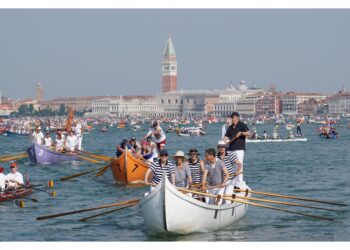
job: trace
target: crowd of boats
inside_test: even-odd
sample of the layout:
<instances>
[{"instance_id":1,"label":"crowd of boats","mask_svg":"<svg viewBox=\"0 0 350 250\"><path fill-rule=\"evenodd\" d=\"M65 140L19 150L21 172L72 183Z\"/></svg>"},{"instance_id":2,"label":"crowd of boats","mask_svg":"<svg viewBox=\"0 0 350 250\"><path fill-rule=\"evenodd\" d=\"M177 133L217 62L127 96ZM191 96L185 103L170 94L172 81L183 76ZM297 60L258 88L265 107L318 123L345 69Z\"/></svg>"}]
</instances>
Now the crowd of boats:
<instances>
[{"instance_id":1,"label":"crowd of boats","mask_svg":"<svg viewBox=\"0 0 350 250\"><path fill-rule=\"evenodd\" d=\"M108 165L60 178L65 181L90 173L95 172L99 176L110 170L113 177L117 182L150 185L150 192L140 199L120 203L126 207L138 204L143 214L145 223L149 230L155 232L171 232L183 234L194 232L218 230L239 220L245 215L249 205L264 207L268 207L251 201L260 199L251 197L252 191L243 180L243 159L239 152L231 151L229 146L239 138L245 142L263 142L306 141L301 128L303 121L298 119L295 124L286 123L285 128L289 133L287 137L281 138L278 132L280 123L276 123L271 137L264 129L261 137L255 127L248 134L245 129L236 132L235 136L231 139L229 129L236 113L232 117L221 119L211 117L170 119L166 118L151 120L147 118L115 119L110 118L106 119L78 118L74 120L72 114L68 119L61 117L48 119L25 118L0 120L1 134L10 132L17 135L25 134L31 137L32 144L27 150L26 154L33 163L40 164L55 164L61 162L83 160L98 164L104 163ZM166 147L166 133L175 132L180 136L202 136L206 134L203 125L222 122L226 122L222 129L223 133L217 145L218 152L213 149L208 149L205 155L207 167L199 157L198 149L190 148L188 160L182 151L178 151L174 157L175 167L169 163ZM100 132L108 132L108 128L115 127L121 129L141 129L141 124L149 124L147 131L141 141L137 141L134 137L122 140L117 146L116 156L107 156L82 150L83 134L92 130L99 125L106 129ZM0 202L18 198L31 194L35 189L23 181L19 182L21 194L12 190L3 190L0 194ZM335 123L327 122L320 131L324 136L324 132L333 133ZM0 157L0 161L5 162L23 158L23 153L18 155ZM216 173L220 168L215 165L220 160L225 164L220 173ZM202 179L209 175L209 185ZM269 207L276 210L291 212L290 210ZM37 219L46 219L58 216L45 216ZM303 215L318 218L322 217L303 213ZM51 132L55 132L56 136L55 140L51 138ZM148 172L152 173L152 182L148 177ZM168 124L167 129L163 130L162 125ZM212 182L216 178L221 179L216 183ZM248 127L241 122L243 128ZM173 173L174 179L169 178ZM232 180L230 185L221 183L228 183Z\"/></svg>"}]
</instances>

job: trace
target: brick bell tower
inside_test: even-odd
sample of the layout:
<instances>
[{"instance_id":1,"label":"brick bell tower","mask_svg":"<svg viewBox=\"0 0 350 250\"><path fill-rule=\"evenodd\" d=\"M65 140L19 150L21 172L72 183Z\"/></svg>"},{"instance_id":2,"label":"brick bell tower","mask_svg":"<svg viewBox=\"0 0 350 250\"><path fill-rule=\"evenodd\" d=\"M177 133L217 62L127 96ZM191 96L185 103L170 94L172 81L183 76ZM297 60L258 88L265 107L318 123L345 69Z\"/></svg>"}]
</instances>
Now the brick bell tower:
<instances>
[{"instance_id":1,"label":"brick bell tower","mask_svg":"<svg viewBox=\"0 0 350 250\"><path fill-rule=\"evenodd\" d=\"M174 91L177 89L177 66L176 55L171 37L169 35L163 55L162 70L162 91L163 93L167 92Z\"/></svg>"}]
</instances>

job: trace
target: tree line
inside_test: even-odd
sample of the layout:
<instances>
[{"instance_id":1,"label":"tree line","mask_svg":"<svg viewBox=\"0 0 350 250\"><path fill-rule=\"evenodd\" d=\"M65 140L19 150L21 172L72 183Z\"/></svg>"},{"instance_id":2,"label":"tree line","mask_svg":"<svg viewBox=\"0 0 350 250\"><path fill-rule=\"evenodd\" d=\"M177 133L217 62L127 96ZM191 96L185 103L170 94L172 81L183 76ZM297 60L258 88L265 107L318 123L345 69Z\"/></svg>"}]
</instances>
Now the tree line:
<instances>
[{"instance_id":1,"label":"tree line","mask_svg":"<svg viewBox=\"0 0 350 250\"><path fill-rule=\"evenodd\" d=\"M49 108L47 108L36 110L35 109L33 104L21 104L18 109L18 111L13 112L12 111L11 116L19 117L28 116L50 117L51 116L64 116L68 115L68 111L67 107L63 104L60 105L59 110L53 110ZM75 111L74 114L76 116L83 116L85 112L77 111Z\"/></svg>"}]
</instances>

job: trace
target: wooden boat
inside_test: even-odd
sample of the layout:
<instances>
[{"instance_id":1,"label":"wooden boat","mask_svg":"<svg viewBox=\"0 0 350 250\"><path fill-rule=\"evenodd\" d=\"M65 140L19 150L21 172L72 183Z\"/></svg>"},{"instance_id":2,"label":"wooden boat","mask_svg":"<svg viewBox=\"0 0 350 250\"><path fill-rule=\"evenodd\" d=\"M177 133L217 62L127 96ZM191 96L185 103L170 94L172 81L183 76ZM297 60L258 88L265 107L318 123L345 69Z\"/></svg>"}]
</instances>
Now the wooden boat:
<instances>
[{"instance_id":1,"label":"wooden boat","mask_svg":"<svg viewBox=\"0 0 350 250\"><path fill-rule=\"evenodd\" d=\"M32 162L42 164L55 164L61 162L70 161L74 161L78 160L77 153L72 154L66 154L57 152L50 149L42 145L34 144L27 150L27 151L29 158Z\"/></svg>"},{"instance_id":2,"label":"wooden boat","mask_svg":"<svg viewBox=\"0 0 350 250\"><path fill-rule=\"evenodd\" d=\"M252 143L269 142L306 142L307 140L307 138L295 138L291 139L246 139L246 142Z\"/></svg>"},{"instance_id":3,"label":"wooden boat","mask_svg":"<svg viewBox=\"0 0 350 250\"><path fill-rule=\"evenodd\" d=\"M111 164L111 168L113 175L114 179L119 182L128 183L136 182L144 180L145 174L148 168L148 166L145 162L140 159L139 159L134 156L127 150L125 150L123 154L119 157L117 159L113 160Z\"/></svg>"},{"instance_id":4,"label":"wooden boat","mask_svg":"<svg viewBox=\"0 0 350 250\"><path fill-rule=\"evenodd\" d=\"M165 232L181 234L187 234L195 232L206 232L219 230L236 222L242 218L247 213L248 205L237 202L221 205L222 206L209 204L190 197L180 192L169 182L167 178L163 175L162 181L157 185L155 189L142 199L140 203L140 207L142 212L147 229L154 233L163 233ZM245 193L240 193L240 195L245 195Z\"/></svg>"},{"instance_id":5,"label":"wooden boat","mask_svg":"<svg viewBox=\"0 0 350 250\"><path fill-rule=\"evenodd\" d=\"M0 202L12 200L21 198L29 195L33 193L33 189L31 188L19 188L21 189L9 190L8 190L0 192Z\"/></svg>"}]
</instances>

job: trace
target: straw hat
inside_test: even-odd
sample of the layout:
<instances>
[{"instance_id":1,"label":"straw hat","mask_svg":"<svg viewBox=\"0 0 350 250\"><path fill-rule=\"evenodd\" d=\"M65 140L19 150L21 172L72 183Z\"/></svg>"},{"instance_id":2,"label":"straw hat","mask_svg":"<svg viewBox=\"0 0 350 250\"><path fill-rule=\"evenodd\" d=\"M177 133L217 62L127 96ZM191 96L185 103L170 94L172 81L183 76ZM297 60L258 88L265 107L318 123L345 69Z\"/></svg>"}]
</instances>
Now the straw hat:
<instances>
[{"instance_id":1,"label":"straw hat","mask_svg":"<svg viewBox=\"0 0 350 250\"><path fill-rule=\"evenodd\" d=\"M185 155L183 151L177 151L175 155L173 155L173 158L176 159L176 157L181 157L185 159L186 159Z\"/></svg>"}]
</instances>

